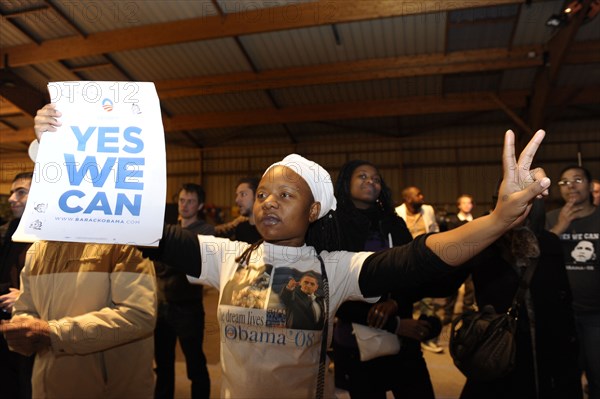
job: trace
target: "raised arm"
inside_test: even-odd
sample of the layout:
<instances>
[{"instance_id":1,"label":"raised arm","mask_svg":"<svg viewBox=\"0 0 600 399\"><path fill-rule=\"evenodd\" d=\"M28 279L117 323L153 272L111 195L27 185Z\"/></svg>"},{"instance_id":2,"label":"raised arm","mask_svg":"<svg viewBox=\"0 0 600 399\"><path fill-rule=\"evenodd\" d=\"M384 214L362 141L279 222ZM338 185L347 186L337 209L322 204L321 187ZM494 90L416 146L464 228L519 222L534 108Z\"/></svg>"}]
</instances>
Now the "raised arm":
<instances>
[{"instance_id":1,"label":"raised arm","mask_svg":"<svg viewBox=\"0 0 600 399\"><path fill-rule=\"evenodd\" d=\"M539 196L546 195L550 182L542 169L530 170L534 154L546 133L538 131L521 154L517 163L514 152L514 134L509 130L505 137L503 156L504 177L499 190L499 200L492 214L474 220L450 231L418 237L410 244L371 254L363 263L359 278L359 284L362 294L367 297L378 296L388 292L411 293L419 292L423 289L452 275L457 266L466 262L492 243L507 231L524 220L531 208L533 199Z\"/></svg>"},{"instance_id":2,"label":"raised arm","mask_svg":"<svg viewBox=\"0 0 600 399\"><path fill-rule=\"evenodd\" d=\"M191 276L199 277L201 272L201 262L200 247L197 235L176 225L164 225L163 234L158 248L140 248L144 256L154 260L158 260Z\"/></svg>"},{"instance_id":3,"label":"raised arm","mask_svg":"<svg viewBox=\"0 0 600 399\"><path fill-rule=\"evenodd\" d=\"M528 214L533 199L543 195L547 195L550 182L542 168L530 169L535 154L545 135L544 131L540 130L535 134L516 161L514 143L515 139L513 131L508 130L505 136L503 154L503 167L504 171L503 180L499 190L498 202L493 212L489 215L478 218L471 222L449 231L428 236L425 245L449 265L458 266L465 262L481 251L497 239L504 233L522 222Z\"/></svg>"},{"instance_id":4,"label":"raised arm","mask_svg":"<svg viewBox=\"0 0 600 399\"><path fill-rule=\"evenodd\" d=\"M192 276L199 277L201 268L200 263L200 250L197 236L191 232L183 229L177 226L165 226L159 248L139 248L145 257L163 262ZM34 121L34 130L38 141L46 131L55 132L62 124L59 119L63 114L56 109L56 104L47 104L37 112Z\"/></svg>"}]
</instances>

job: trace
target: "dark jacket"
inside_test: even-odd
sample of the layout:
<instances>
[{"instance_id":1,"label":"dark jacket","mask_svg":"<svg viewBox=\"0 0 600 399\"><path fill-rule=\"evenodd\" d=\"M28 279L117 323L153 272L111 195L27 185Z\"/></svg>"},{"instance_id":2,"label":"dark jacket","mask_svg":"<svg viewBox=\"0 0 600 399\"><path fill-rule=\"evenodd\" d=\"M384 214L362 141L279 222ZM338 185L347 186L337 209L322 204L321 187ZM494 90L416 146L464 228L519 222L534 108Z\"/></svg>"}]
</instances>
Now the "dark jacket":
<instances>
[{"instance_id":1,"label":"dark jacket","mask_svg":"<svg viewBox=\"0 0 600 399\"><path fill-rule=\"evenodd\" d=\"M341 249L355 252L364 251L366 242L371 231L378 230L385 241L383 247L389 247L388 238L388 234L391 234L392 242L393 246L399 246L412 241L412 237L406 226L404 220L394 213L385 213L380 209L359 210L355 208L349 209L339 207L336 211L336 217L339 225Z\"/></svg>"},{"instance_id":2,"label":"dark jacket","mask_svg":"<svg viewBox=\"0 0 600 399\"><path fill-rule=\"evenodd\" d=\"M20 289L20 273L25 263L26 253L31 244L29 243L12 242L11 237L16 230L20 221L20 219L13 219L8 225L3 239L3 243L0 249L0 295L8 293L10 287ZM10 315L5 314L6 318L10 318Z\"/></svg>"},{"instance_id":3,"label":"dark jacket","mask_svg":"<svg viewBox=\"0 0 600 399\"><path fill-rule=\"evenodd\" d=\"M372 396L377 392L384 392L388 390L402 391L405 398L433 398L433 390L427 369L421 353L419 341L405 337L401 339L401 349L398 354L380 357L364 362L360 360L357 344L352 332L352 323L367 325L368 313L373 304L357 301L347 301L341 305L336 314L338 321L334 330L334 355L336 360L335 379L336 386L349 390L352 397ZM352 207L348 210L342 206L335 211L339 227L342 250L363 251L367 241L379 237L381 249L391 246L400 246L412 242L412 237L403 219L392 212L386 213L376 208L362 210ZM395 300L398 306L396 316L402 319L412 318L413 304L419 295L417 289L410 292L398 292L382 297L380 301L385 301L389 297ZM431 338L438 335L441 329L439 319L432 317ZM391 332L395 332L397 325L397 317L390 317L385 328ZM371 247L378 244L370 242Z\"/></svg>"},{"instance_id":4,"label":"dark jacket","mask_svg":"<svg viewBox=\"0 0 600 399\"><path fill-rule=\"evenodd\" d=\"M178 302L187 302L202 303L203 291L202 285L193 285L188 282L187 277L185 273L161 262L154 262L156 271L158 290L158 295L159 301ZM214 235L214 226L202 220L197 221L184 229L197 234Z\"/></svg>"},{"instance_id":5,"label":"dark jacket","mask_svg":"<svg viewBox=\"0 0 600 399\"><path fill-rule=\"evenodd\" d=\"M560 241L555 235L543 230L538 235L541 254L530 284L531 300L535 317L535 348L540 390L539 398L582 398L580 375L577 365L578 348L571 302L571 293L562 256ZM468 263L473 266L473 278L477 302L480 307L491 304L497 312L505 312L510 306L520 280L515 267L510 264L503 258L502 253L507 250L506 240L501 238ZM520 397L535 398L535 389L532 345L528 313L525 307L521 306L518 319L517 352L517 368L507 376L497 381L486 383L467 380L461 398L515 398Z\"/></svg>"},{"instance_id":6,"label":"dark jacket","mask_svg":"<svg viewBox=\"0 0 600 399\"><path fill-rule=\"evenodd\" d=\"M249 221L245 221L236 226L234 236L234 240L246 242L250 244L256 243L262 238L258 232L255 225L251 225Z\"/></svg>"},{"instance_id":7,"label":"dark jacket","mask_svg":"<svg viewBox=\"0 0 600 399\"><path fill-rule=\"evenodd\" d=\"M341 249L349 251L363 251L369 232L377 228L384 238L391 234L393 246L402 246L412 241L412 237L406 226L405 221L394 213L386 214L379 210L374 209L362 211L355 208L348 210L339 207L336 211L336 217L339 225ZM440 274L438 279L434 281L428 280L426 284L413 285L404 289L400 292L392 292L392 294L412 303L425 297L445 297L455 292L466 278L470 270L464 266L459 268L453 268L451 273Z\"/></svg>"}]
</instances>

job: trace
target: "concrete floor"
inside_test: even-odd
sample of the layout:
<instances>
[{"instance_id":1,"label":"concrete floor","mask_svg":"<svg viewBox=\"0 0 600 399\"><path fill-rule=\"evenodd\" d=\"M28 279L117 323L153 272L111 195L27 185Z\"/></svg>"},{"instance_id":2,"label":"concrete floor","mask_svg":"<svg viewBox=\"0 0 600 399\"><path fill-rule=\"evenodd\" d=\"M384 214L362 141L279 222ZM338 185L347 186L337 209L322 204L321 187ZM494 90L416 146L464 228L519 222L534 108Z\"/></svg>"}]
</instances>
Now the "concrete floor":
<instances>
[{"instance_id":1,"label":"concrete floor","mask_svg":"<svg viewBox=\"0 0 600 399\"><path fill-rule=\"evenodd\" d=\"M424 355L430 372L437 399L451 399L458 398L465 380L464 376L454 367L447 348L448 342L448 329L446 328L442 333L439 344L445 348L443 355L424 351ZM221 375L219 360L219 340L216 316L216 305L218 298L217 290L205 288L204 307L206 312L204 350L207 358L209 371L211 378L211 398L219 398ZM175 398L184 399L190 397L190 385L186 375L184 357L178 350L176 369L176 389ZM340 390L338 398L348 398L347 394Z\"/></svg>"}]
</instances>

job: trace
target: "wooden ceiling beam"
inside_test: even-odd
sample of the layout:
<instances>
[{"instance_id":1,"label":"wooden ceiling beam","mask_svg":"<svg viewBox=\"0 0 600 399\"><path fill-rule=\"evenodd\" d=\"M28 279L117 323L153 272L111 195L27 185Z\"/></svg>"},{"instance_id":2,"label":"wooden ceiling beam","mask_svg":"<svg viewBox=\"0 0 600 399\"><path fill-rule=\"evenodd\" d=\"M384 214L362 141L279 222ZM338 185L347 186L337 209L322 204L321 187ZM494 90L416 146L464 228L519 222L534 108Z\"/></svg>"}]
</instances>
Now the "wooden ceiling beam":
<instances>
[{"instance_id":1,"label":"wooden ceiling beam","mask_svg":"<svg viewBox=\"0 0 600 399\"><path fill-rule=\"evenodd\" d=\"M220 128L287 123L378 117L418 115L446 113L487 111L503 109L489 92L484 93L452 94L442 97L436 96L409 97L401 99L354 103L325 104L285 108L278 110L273 109L207 113L196 115L181 115L163 119L165 132L185 130ZM526 99L529 93L526 89L498 94L497 98L509 109L524 108L527 103ZM598 86L583 91L573 99L573 103L593 103L597 101Z\"/></svg>"},{"instance_id":2,"label":"wooden ceiling beam","mask_svg":"<svg viewBox=\"0 0 600 399\"><path fill-rule=\"evenodd\" d=\"M259 125L316 121L409 115L476 111L494 109L499 108L490 98L489 94L448 95L444 97L434 96L412 97L401 99L354 103L332 104L324 104L294 107L277 110L258 110L206 113L198 115L180 115L163 121L166 132L172 131ZM522 96L521 104L516 104L518 99L505 101L515 107L524 106L526 102Z\"/></svg>"},{"instance_id":3,"label":"wooden ceiling beam","mask_svg":"<svg viewBox=\"0 0 600 399\"><path fill-rule=\"evenodd\" d=\"M0 144L20 142L24 142L28 143L34 140L35 138L33 127L29 128L25 128L16 130L6 129L0 129Z\"/></svg>"},{"instance_id":4,"label":"wooden ceiling beam","mask_svg":"<svg viewBox=\"0 0 600 399\"><path fill-rule=\"evenodd\" d=\"M8 101L0 97L0 118L19 114L23 116L23 111Z\"/></svg>"},{"instance_id":5,"label":"wooden ceiling beam","mask_svg":"<svg viewBox=\"0 0 600 399\"><path fill-rule=\"evenodd\" d=\"M566 56L573 45L575 37L589 9L592 0L581 0L581 9L576 13L570 16L566 26L559 27L556 33L547 44L547 64L539 67L535 78L531 96L531 103L529 111L529 126L536 130L545 128L546 117L545 113L548 102L553 95L558 74L564 62ZM564 4L564 9L572 0L568 0ZM521 139L526 140L526 135Z\"/></svg>"},{"instance_id":6,"label":"wooden ceiling beam","mask_svg":"<svg viewBox=\"0 0 600 399\"><path fill-rule=\"evenodd\" d=\"M445 54L422 55L344 62L313 66L288 68L258 72L246 72L155 82L157 90L161 99L214 94L327 84L395 78L476 72L522 68L533 68L542 64L542 46L528 46L511 50L499 49L474 50Z\"/></svg>"},{"instance_id":7,"label":"wooden ceiling beam","mask_svg":"<svg viewBox=\"0 0 600 399\"><path fill-rule=\"evenodd\" d=\"M524 3L525 0L485 0L453 2L401 0L369 1L360 0L322 0L314 2L289 4L282 6L247 10L223 15L215 15L212 9L206 11L214 14L204 17L119 29L91 34L86 37L80 35L46 41L40 44L29 44L10 47L0 50L0 68L4 68L7 59L10 66L15 67L79 57L203 40L325 25L391 17L429 13L435 13L470 8Z\"/></svg>"},{"instance_id":8,"label":"wooden ceiling beam","mask_svg":"<svg viewBox=\"0 0 600 399\"><path fill-rule=\"evenodd\" d=\"M14 10L8 11L2 14L5 18L9 19L13 19L31 15L31 14L35 14L43 12L49 9L49 4L41 4L39 5L35 5Z\"/></svg>"},{"instance_id":9,"label":"wooden ceiling beam","mask_svg":"<svg viewBox=\"0 0 600 399\"><path fill-rule=\"evenodd\" d=\"M587 64L600 63L600 41L596 40L589 40L591 41L576 42L572 43L566 55L565 54L564 64Z\"/></svg>"},{"instance_id":10,"label":"wooden ceiling beam","mask_svg":"<svg viewBox=\"0 0 600 399\"><path fill-rule=\"evenodd\" d=\"M0 69L0 95L20 109L26 114L30 116L34 116L38 110L47 102L46 96L41 92L10 70L6 69Z\"/></svg>"},{"instance_id":11,"label":"wooden ceiling beam","mask_svg":"<svg viewBox=\"0 0 600 399\"><path fill-rule=\"evenodd\" d=\"M498 95L486 92L481 93L448 95L444 97L434 96L413 97L391 100L355 103L345 103L295 107L278 110L274 109L207 113L199 115L182 115L163 119L165 132L214 128L221 128L286 123L293 123L376 117L401 116L460 112L477 112L482 111L523 108L526 104L527 89L502 93ZM597 102L597 93L600 92L600 87L591 87L574 95L572 89L557 91L557 101L564 99L566 95L572 95L570 104L588 104ZM33 127L16 130L4 129L0 130L0 144L19 142L27 143L34 139ZM504 105L499 107L498 100Z\"/></svg>"},{"instance_id":12,"label":"wooden ceiling beam","mask_svg":"<svg viewBox=\"0 0 600 399\"><path fill-rule=\"evenodd\" d=\"M522 129L524 133L529 135L533 134L531 127L527 125L527 123L495 94L491 95L492 100L498 105L500 109L504 111L515 124Z\"/></svg>"},{"instance_id":13,"label":"wooden ceiling beam","mask_svg":"<svg viewBox=\"0 0 600 399\"><path fill-rule=\"evenodd\" d=\"M258 72L243 72L154 82L161 99L272 89L384 79L434 75L492 71L522 68L532 68L542 65L543 46L525 46L509 50L501 48L455 52L447 54L418 55L412 56L365 60L269 70ZM600 58L600 40L575 44L565 63L592 63Z\"/></svg>"}]
</instances>

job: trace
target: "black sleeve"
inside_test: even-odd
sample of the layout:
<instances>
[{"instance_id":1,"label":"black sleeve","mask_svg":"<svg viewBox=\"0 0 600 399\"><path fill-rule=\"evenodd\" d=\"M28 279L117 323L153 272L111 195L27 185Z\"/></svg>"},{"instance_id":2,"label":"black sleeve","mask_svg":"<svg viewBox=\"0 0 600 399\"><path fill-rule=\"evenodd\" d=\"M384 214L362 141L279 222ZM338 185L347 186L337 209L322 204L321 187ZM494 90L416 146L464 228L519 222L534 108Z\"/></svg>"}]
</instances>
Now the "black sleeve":
<instances>
[{"instance_id":1,"label":"black sleeve","mask_svg":"<svg viewBox=\"0 0 600 399\"><path fill-rule=\"evenodd\" d=\"M422 235L406 245L374 253L364 261L359 277L359 286L364 297L380 296L390 292L407 292L413 295L420 290L428 287L434 283L445 284L441 279L456 269L446 264L430 250L426 247L425 242L428 235Z\"/></svg>"},{"instance_id":2,"label":"black sleeve","mask_svg":"<svg viewBox=\"0 0 600 399\"><path fill-rule=\"evenodd\" d=\"M367 320L368 311L373 304L360 301L346 301L339 307L336 313L336 317L348 322L353 322L367 325L366 319Z\"/></svg>"},{"instance_id":3,"label":"black sleeve","mask_svg":"<svg viewBox=\"0 0 600 399\"><path fill-rule=\"evenodd\" d=\"M139 248L145 257L165 263L174 268L194 277L199 277L201 272L201 262L200 247L197 235L189 230L183 229L179 226L175 225L164 225L163 234L158 248Z\"/></svg>"},{"instance_id":4,"label":"black sleeve","mask_svg":"<svg viewBox=\"0 0 600 399\"><path fill-rule=\"evenodd\" d=\"M451 271L434 276L430 282L419 287L415 287L411 290L405 290L403 294L410 297L417 301L425 297L440 298L444 298L455 294L471 272L472 268L466 264L459 267L454 267Z\"/></svg>"},{"instance_id":5,"label":"black sleeve","mask_svg":"<svg viewBox=\"0 0 600 399\"><path fill-rule=\"evenodd\" d=\"M0 283L0 295L4 295L10 293L10 290L11 284L7 282L5 283Z\"/></svg>"}]
</instances>

